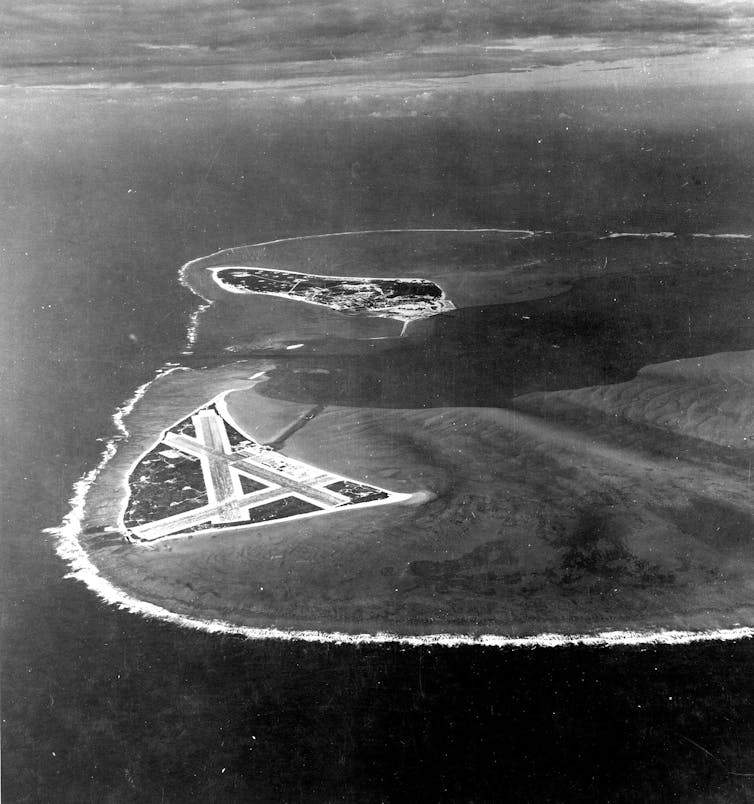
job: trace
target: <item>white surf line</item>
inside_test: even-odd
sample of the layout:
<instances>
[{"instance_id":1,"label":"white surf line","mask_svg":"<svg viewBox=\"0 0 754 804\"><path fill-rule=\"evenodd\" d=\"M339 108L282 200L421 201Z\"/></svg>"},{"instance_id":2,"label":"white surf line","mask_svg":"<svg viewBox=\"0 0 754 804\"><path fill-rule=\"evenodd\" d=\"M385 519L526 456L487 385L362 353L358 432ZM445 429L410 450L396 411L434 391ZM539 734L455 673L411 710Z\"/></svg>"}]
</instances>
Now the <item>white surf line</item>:
<instances>
[{"instance_id":1,"label":"white surf line","mask_svg":"<svg viewBox=\"0 0 754 804\"><path fill-rule=\"evenodd\" d=\"M327 644L428 646L451 647L474 646L496 648L546 648L570 646L596 647L664 645L680 645L716 641L735 641L754 637L754 627L741 627L704 631L674 630L642 631L618 630L576 634L543 633L521 637L492 634L433 633L421 635L402 635L390 632L363 633L242 626L218 619L203 619L180 614L132 596L102 576L79 541L82 528L87 490L115 452L115 440L111 440L104 452L99 465L75 484L70 511L59 528L46 529L58 537L56 552L71 568L65 577L81 582L103 602L130 613L200 632L238 636L251 641L268 640ZM118 410L131 410L156 378L140 387L134 397Z\"/></svg>"},{"instance_id":2,"label":"white surf line","mask_svg":"<svg viewBox=\"0 0 754 804\"><path fill-rule=\"evenodd\" d=\"M184 270L191 263L186 263L179 271L179 284L187 288L190 292L204 300L190 315L187 329L184 349L180 354L187 355L191 355L197 339L199 322L201 315L212 306L212 300L205 298L196 290L190 287L185 280Z\"/></svg>"},{"instance_id":3,"label":"white surf line","mask_svg":"<svg viewBox=\"0 0 754 804\"><path fill-rule=\"evenodd\" d=\"M582 634L541 633L537 635L518 637L490 634L475 635L439 633L411 636L385 632L353 634L334 631L294 630L240 626L221 620L189 617L133 597L102 577L79 541L81 533L87 492L99 474L115 453L117 441L127 433L123 420L147 391L150 385L164 373L159 372L154 378L137 389L132 398L116 411L112 419L121 433L108 441L98 465L75 483L69 504L72 508L59 527L45 530L58 536L56 552L71 568L65 577L81 581L102 601L128 612L193 630L216 634L236 635L251 640L274 640L278 641L360 645L398 644L416 647L434 645L448 647L473 646L504 648L540 648L569 646L598 647L664 645L681 645L717 641L735 641L754 637L754 627L739 627L702 631L672 630L639 631L619 630ZM487 231L538 234L532 230L472 229L400 229L396 230L370 230L284 238L254 245L259 246L295 240L364 233L423 231L455 231L462 232ZM179 281L187 287L184 277L185 271L193 264L233 249L225 248L183 264L179 272ZM258 372L249 379L259 379L265 372ZM730 235L747 239L752 235ZM185 368L179 366L168 369L173 371ZM213 303L205 298L207 308ZM204 298L190 287L194 294Z\"/></svg>"},{"instance_id":4,"label":"white surf line","mask_svg":"<svg viewBox=\"0 0 754 804\"><path fill-rule=\"evenodd\" d=\"M508 229L492 227L468 228L433 228L394 228L358 230L317 234L288 237L253 244L249 247L258 247L290 242L331 237L341 237L362 234L421 233L486 233L517 234L525 238L533 237L539 234L546 234L544 231L521 229Z\"/></svg>"},{"instance_id":5,"label":"white surf line","mask_svg":"<svg viewBox=\"0 0 754 804\"><path fill-rule=\"evenodd\" d=\"M703 233L695 233L691 235L694 238L703 238L726 239L752 239L752 234L721 233L717 234Z\"/></svg>"},{"instance_id":6,"label":"white surf line","mask_svg":"<svg viewBox=\"0 0 754 804\"><path fill-rule=\"evenodd\" d=\"M185 349L181 353L185 355L193 354L193 350L198 336L198 331L199 321L202 313L211 307L211 301L205 301L196 308L190 315L189 325L187 329Z\"/></svg>"},{"instance_id":7,"label":"white surf line","mask_svg":"<svg viewBox=\"0 0 754 804\"><path fill-rule=\"evenodd\" d=\"M112 415L112 420L118 431L118 436L114 437L119 439L128 436L128 431L124 423L125 418L132 412L136 405L145 395L151 386L155 381L176 371L189 369L178 364L170 364L169 367L160 368L152 379L139 386L132 396L124 404L117 408L116 412Z\"/></svg>"},{"instance_id":8,"label":"white surf line","mask_svg":"<svg viewBox=\"0 0 754 804\"><path fill-rule=\"evenodd\" d=\"M656 238L662 238L667 239L679 237L684 235L674 232L665 232L664 231L647 233L635 232L613 232L599 238L601 240L623 238L639 238L643 239ZM724 233L693 233L689 236L693 238L724 239L752 239L752 234Z\"/></svg>"},{"instance_id":9,"label":"white surf line","mask_svg":"<svg viewBox=\"0 0 754 804\"><path fill-rule=\"evenodd\" d=\"M448 647L475 646L499 648L541 648L571 646L598 647L656 645L685 645L699 642L740 640L754 637L754 628L742 627L702 632L675 630L645 632L624 630L572 635L545 633L524 637L512 637L490 634L475 635L440 633L411 636L385 632L355 634L335 631L302 630L241 626L217 619L202 619L179 614L154 604L135 598L102 577L79 541L83 520L86 492L98 473L111 457L106 449L101 464L75 484L71 510L59 528L48 530L58 536L57 553L70 567L67 577L81 582L103 602L128 612L188 629L213 634L236 635L252 641L268 640L330 644L375 645L398 644L408 646L437 646Z\"/></svg>"},{"instance_id":10,"label":"white surf line","mask_svg":"<svg viewBox=\"0 0 754 804\"><path fill-rule=\"evenodd\" d=\"M87 492L101 472L117 452L117 443L130 435L123 421L133 410L136 405L145 395L152 384L159 379L173 372L187 369L179 365L172 365L168 368L159 369L153 378L137 388L133 395L116 410L112 417L117 433L108 440L96 467L81 477L73 486L73 494L69 501L71 509L58 528L45 528L44 532L59 536L56 548L57 555L68 561L68 554L83 550L79 542L80 526L83 516ZM72 524L76 525L75 530L70 529Z\"/></svg>"},{"instance_id":11,"label":"white surf line","mask_svg":"<svg viewBox=\"0 0 754 804\"><path fill-rule=\"evenodd\" d=\"M519 234L524 238L528 238L543 234L551 234L551 232L534 230L493 228L391 228L387 229L370 229L314 234L281 238L249 244L223 248L189 261L179 269L179 282L205 301L212 303L191 287L185 280L185 273L188 268L197 263L224 253L246 248L253 248L289 242L364 234L399 233L430 233L434 232L443 233L486 233Z\"/></svg>"},{"instance_id":12,"label":"white surf line","mask_svg":"<svg viewBox=\"0 0 754 804\"><path fill-rule=\"evenodd\" d=\"M663 238L667 239L676 237L677 236L675 232L663 232L640 233L638 232L613 232L599 238L601 240L623 238L639 238L643 239L656 238Z\"/></svg>"},{"instance_id":13,"label":"white surf line","mask_svg":"<svg viewBox=\"0 0 754 804\"><path fill-rule=\"evenodd\" d=\"M229 251L297 241L364 234L399 233L435 233L487 233L518 234L525 238L529 238L542 234L553 234L548 230L512 229L491 227L448 228L436 227L423 227L421 228L379 228L320 233L286 237L218 249L210 254L191 260L184 266L188 266L205 259Z\"/></svg>"},{"instance_id":14,"label":"white surf line","mask_svg":"<svg viewBox=\"0 0 754 804\"><path fill-rule=\"evenodd\" d=\"M187 350L184 354L191 354L197 337L198 322L201 315L212 304L212 300L207 299L188 285L185 279L185 272L196 263L221 254L243 248L252 248L298 241L322 239L332 237L343 237L363 234L418 233L493 233L519 235L521 239L553 234L552 230L511 229L494 227L445 228L422 227L422 228L382 228L323 233L280 238L244 245L224 248L185 263L179 270L179 282L205 301L206 305L201 305L192 313L187 338ZM645 239L656 237L668 239L679 236L673 232L654 232L650 233L632 232L612 232L597 239L638 238ZM691 237L712 238L751 239L752 234L718 234L696 233Z\"/></svg>"},{"instance_id":15,"label":"white surf line","mask_svg":"<svg viewBox=\"0 0 754 804\"><path fill-rule=\"evenodd\" d=\"M572 634L542 633L530 636L518 637L490 634L472 635L466 634L436 633L421 635L401 635L389 632L363 633L356 634L336 631L301 630L242 626L216 619L203 619L182 615L151 603L133 597L101 576L78 540L82 522L87 476L77 483L72 510L58 531L59 539L58 554L72 567L66 577L81 581L103 602L129 612L189 629L214 634L234 635L253 641L269 640L326 644L432 646L452 647L471 646L498 648L547 648L569 646L596 647L661 645L686 645L700 642L741 640L754 637L754 628L741 627L708 631L665 630L650 632L622 630L599 632L592 634Z\"/></svg>"},{"instance_id":16,"label":"white surf line","mask_svg":"<svg viewBox=\"0 0 754 804\"><path fill-rule=\"evenodd\" d=\"M665 645L673 646L716 641L735 641L754 637L754 627L739 627L701 631L673 629L648 631L628 630L599 631L594 633L568 634L545 632L529 636L516 637L497 634L434 633L419 635L406 635L390 632L363 633L243 626L217 619L203 619L180 614L132 596L102 576L79 541L82 529L87 491L98 475L115 453L117 437L108 443L99 465L75 484L70 511L59 528L46 529L58 537L56 552L71 568L65 577L80 581L102 601L124 611L196 631L236 636L252 641L272 640L288 642L359 645L387 645L455 647L471 646L497 648L599 647ZM122 435L128 434L122 420L146 393L152 383L169 372L160 372L150 381L139 387L133 397L120 408L113 417ZM220 393L215 399L230 424L243 432L228 411L225 399L231 390ZM260 379L265 372L258 372L249 379ZM200 410L211 401L195 409ZM176 367L172 371L186 368Z\"/></svg>"},{"instance_id":17,"label":"white surf line","mask_svg":"<svg viewBox=\"0 0 754 804\"><path fill-rule=\"evenodd\" d=\"M418 233L494 233L520 235L519 240L552 233L546 230L509 229L489 227L471 228L433 228L395 228L355 230L314 234L281 238L244 245L223 248L185 263L179 270L179 283L204 300L205 304L201 304L191 315L187 334L186 347L182 354L191 356L197 338L199 318L214 302L201 295L198 291L191 287L185 279L185 274L190 267L197 263L224 253L244 248L253 248L304 240L351 236L363 234Z\"/></svg>"}]
</instances>

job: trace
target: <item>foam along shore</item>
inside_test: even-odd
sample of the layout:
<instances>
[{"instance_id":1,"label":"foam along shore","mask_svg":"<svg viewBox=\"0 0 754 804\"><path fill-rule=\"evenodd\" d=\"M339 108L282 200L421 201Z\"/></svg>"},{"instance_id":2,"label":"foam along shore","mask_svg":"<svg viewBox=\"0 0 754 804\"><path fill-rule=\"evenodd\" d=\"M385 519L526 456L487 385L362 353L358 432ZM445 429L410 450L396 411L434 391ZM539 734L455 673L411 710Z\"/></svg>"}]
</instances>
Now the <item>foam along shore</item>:
<instances>
[{"instance_id":1,"label":"foam along shore","mask_svg":"<svg viewBox=\"0 0 754 804\"><path fill-rule=\"evenodd\" d=\"M245 625L228 619L229 612L220 613L208 607L190 614L177 611L168 598L158 596L159 603L148 600L137 586L128 585L116 574L104 573L97 564L98 553L85 544L88 501L92 488L116 454L114 439L107 444L99 464L75 484L68 514L59 527L46 529L56 537L56 552L71 568L66 576L82 583L103 602L134 614L189 629L214 634L236 635L249 640L271 640L333 644L426 646L433 645L446 647L475 646L504 648L527 647L549 648L575 645L601 647L656 645L681 645L717 641L732 641L754 638L754 627L737 623L730 627L711 627L696 630L657 627L640 630L615 629L566 633L542 631L525 637L502 633L471 633L467 631L430 630L415 635L382 629L370 632ZM139 387L132 397L117 410L113 417L118 433L117 439L132 437L123 424L153 384L168 372L161 370L153 380Z\"/></svg>"},{"instance_id":2,"label":"foam along shore","mask_svg":"<svg viewBox=\"0 0 754 804\"><path fill-rule=\"evenodd\" d=\"M604 432L588 440L568 424L513 411L479 408L404 410L325 406L309 419L298 402L273 424L252 424L277 405L260 394L260 362L203 371L176 372L155 382L128 417L129 437L89 488L83 529L98 528L97 534L78 536L103 577L129 595L195 620L228 622L234 627L353 635L387 633L403 638L465 633L470 640L528 638L543 634L579 635L612 632L709 631L754 625L754 614L745 592L754 562L748 542L717 543L720 536L705 531L710 505L728 505L733 529L753 515L745 478L736 468L665 459L653 455L651 443L612 443ZM393 505L347 505L326 515L281 519L263 526L232 526L155 540L139 549L103 532L121 517L128 476L159 435L206 406L215 389L225 390L223 417L248 436L287 432L281 452L288 461L399 495ZM285 426L303 419L303 427Z\"/></svg>"},{"instance_id":3,"label":"foam along shore","mask_svg":"<svg viewBox=\"0 0 754 804\"><path fill-rule=\"evenodd\" d=\"M611 239L630 238L647 239L656 238L667 239L679 237L678 233L668 231L646 233L640 232L612 232L599 239ZM752 239L752 235L747 233L693 233L689 236L693 238L712 239L740 239L747 240Z\"/></svg>"},{"instance_id":4,"label":"foam along shore","mask_svg":"<svg viewBox=\"0 0 754 804\"><path fill-rule=\"evenodd\" d=\"M699 442L693 421L669 434L663 421L636 412L648 380L682 369L685 382L693 382L691 366L646 370L629 409L623 406L625 388L602 409L597 389L574 400L519 398L516 409L454 407L421 409L354 407L303 400L279 383L273 400L259 384L276 365L269 361L251 360L199 371L174 370L141 389L119 415L120 437L109 444L99 468L80 482L58 546L76 574L105 598L136 611L192 627L265 638L327 641L515 645L680 643L751 636L754 616L748 593L754 557L747 535L754 515L743 451L730 439L743 419L730 419L724 404ZM221 418L241 434L284 455L286 461L393 494L396 505L344 505L328 515L282 517L261 527L252 522L157 538L138 547L122 542L131 476L144 456L164 447L173 462L182 451L156 441L188 421L195 431L213 401ZM181 277L207 304L192 320L192 338L212 354L223 338L212 338L215 323L230 337L245 331L279 333L282 320L292 321L287 345L304 343L304 337L362 337L377 320L344 314L317 304L295 305L288 299L229 293L215 282L211 269L256 263L260 253L239 249L191 262ZM432 248L426 248L413 269L467 303L551 296L567 288L575 275L570 257L556 264L543 261L536 237L527 238L525 254L498 242L510 264L501 266L485 258L467 272L445 264L428 273ZM333 264L333 240L359 248L371 276L373 262L389 264L390 243L325 237L284 239L263 254L271 266L305 264L287 247L329 246L312 256L311 267ZM615 238L582 255L579 276L648 270L634 259L644 244ZM709 385L739 376L745 365L731 353L702 370ZM723 248L722 242L669 239L686 256ZM653 239L653 265L665 254L667 237ZM744 381L734 394L739 406L751 397ZM204 478L203 453L188 452ZM355 264L353 249L332 274ZM725 243L725 249L746 250L746 243ZM710 404L719 405L720 393L709 389Z\"/></svg>"},{"instance_id":5,"label":"foam along shore","mask_svg":"<svg viewBox=\"0 0 754 804\"><path fill-rule=\"evenodd\" d=\"M635 238L643 239L658 238L668 239L676 236L676 232L666 231L661 231L659 232L642 233L638 232L613 232L601 238L602 239Z\"/></svg>"},{"instance_id":6,"label":"foam along shore","mask_svg":"<svg viewBox=\"0 0 754 804\"><path fill-rule=\"evenodd\" d=\"M454 311L457 307L549 296L568 288L559 281L560 267L553 277L546 267L520 273L520 266L540 265L540 260L531 261L531 244L548 235L530 230L476 229L400 229L357 231L285 238L222 250L186 263L179 272L180 282L203 300L192 317L186 353L230 351L234 353L268 351L313 339L374 340L400 337L411 323ZM479 268L464 265L463 270L448 260L447 251L456 253L461 261L480 259Z\"/></svg>"},{"instance_id":7,"label":"foam along shore","mask_svg":"<svg viewBox=\"0 0 754 804\"><path fill-rule=\"evenodd\" d=\"M282 343L281 348L313 338L374 339L399 337L401 325L453 314L458 309L524 302L556 297L591 277L642 275L667 265L697 266L749 259L745 252L750 234L683 235L671 232L614 232L586 241L581 234L497 230L403 229L347 232L285 238L225 249L186 263L180 270L180 281L205 302L192 320L189 349L243 351L243 344ZM395 307L396 299L385 293L381 282L404 283L412 298ZM329 291L328 284L349 286L346 293ZM231 276L236 270L246 275Z\"/></svg>"},{"instance_id":8,"label":"foam along shore","mask_svg":"<svg viewBox=\"0 0 754 804\"><path fill-rule=\"evenodd\" d=\"M729 239L736 240L736 239L749 240L753 238L752 234L719 233L715 234L705 233L695 233L691 237L710 239Z\"/></svg>"},{"instance_id":9,"label":"foam along shore","mask_svg":"<svg viewBox=\"0 0 754 804\"><path fill-rule=\"evenodd\" d=\"M381 630L373 633L357 633L287 628L246 626L204 613L193 616L180 613L137 596L105 577L93 562L89 551L83 546L81 538L87 492L109 458L106 451L100 465L76 482L69 503L70 509L60 526L46 529L56 540L56 552L70 568L65 577L82 583L104 603L139 616L199 632L237 636L252 641L269 640L326 644L425 646L434 645L443 647L476 646L500 648L546 648L578 645L606 648L616 646L679 645L718 641L734 641L754 638L754 628L742 626L701 631L661 629L640 631L614 630L580 634L540 633L524 637L490 634L449 633L443 632L409 635Z\"/></svg>"}]
</instances>

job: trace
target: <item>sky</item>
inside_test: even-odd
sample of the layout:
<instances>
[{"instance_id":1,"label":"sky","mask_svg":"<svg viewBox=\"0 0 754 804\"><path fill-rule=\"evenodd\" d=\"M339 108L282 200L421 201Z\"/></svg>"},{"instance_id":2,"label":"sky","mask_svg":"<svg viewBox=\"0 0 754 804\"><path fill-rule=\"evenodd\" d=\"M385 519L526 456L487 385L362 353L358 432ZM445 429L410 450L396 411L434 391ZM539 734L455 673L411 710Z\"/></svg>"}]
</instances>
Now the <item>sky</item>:
<instances>
[{"instance_id":1,"label":"sky","mask_svg":"<svg viewBox=\"0 0 754 804\"><path fill-rule=\"evenodd\" d=\"M356 0L348 3L317 0L197 0L0 0L0 70L13 81L31 73L61 78L117 72L180 80L181 72L195 80L198 72L228 65L260 70L347 71L351 70L480 73L565 64L589 58L603 63L621 58L666 55L754 47L754 4L748 0Z\"/></svg>"}]
</instances>

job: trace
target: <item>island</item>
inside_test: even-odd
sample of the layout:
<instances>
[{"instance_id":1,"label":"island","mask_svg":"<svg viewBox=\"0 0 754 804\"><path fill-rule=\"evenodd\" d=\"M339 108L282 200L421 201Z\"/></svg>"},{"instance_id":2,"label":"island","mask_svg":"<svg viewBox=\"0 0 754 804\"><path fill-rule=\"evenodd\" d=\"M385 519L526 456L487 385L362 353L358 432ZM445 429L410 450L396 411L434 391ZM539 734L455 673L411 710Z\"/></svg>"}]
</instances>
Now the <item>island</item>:
<instances>
[{"instance_id":1,"label":"island","mask_svg":"<svg viewBox=\"0 0 754 804\"><path fill-rule=\"evenodd\" d=\"M181 279L203 302L193 319L183 360L152 381L124 419L125 431L83 493L76 540L99 579L127 599L194 625L258 636L365 641L412 640L504 644L704 638L754 626L751 580L754 575L752 459L754 455L754 347L752 251L750 240L669 234L623 237L526 232L421 230L292 238L213 254L183 266Z\"/></svg>"},{"instance_id":2,"label":"island","mask_svg":"<svg viewBox=\"0 0 754 804\"><path fill-rule=\"evenodd\" d=\"M272 269L227 267L213 270L214 279L222 288L231 292L256 293L298 300L327 307L345 313L374 315L408 321L433 315L455 307L437 284L421 279L376 279L349 277L326 277Z\"/></svg>"}]
</instances>

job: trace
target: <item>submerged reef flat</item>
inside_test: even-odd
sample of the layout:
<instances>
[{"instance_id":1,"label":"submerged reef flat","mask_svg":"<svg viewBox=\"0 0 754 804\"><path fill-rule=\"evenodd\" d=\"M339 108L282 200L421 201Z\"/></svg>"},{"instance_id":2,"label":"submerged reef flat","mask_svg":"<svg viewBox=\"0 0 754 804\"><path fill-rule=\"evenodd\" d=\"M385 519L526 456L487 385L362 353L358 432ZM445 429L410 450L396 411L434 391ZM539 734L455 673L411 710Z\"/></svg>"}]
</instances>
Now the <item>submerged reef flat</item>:
<instances>
[{"instance_id":1,"label":"submerged reef flat","mask_svg":"<svg viewBox=\"0 0 754 804\"><path fill-rule=\"evenodd\" d=\"M182 280L209 303L194 320L193 366L155 379L125 421L129 433L88 489L80 538L101 575L132 597L193 620L316 633L533 637L543 634L579 635L629 631L653 638L672 629L707 634L754 625L751 591L754 570L752 459L754 455L754 334L750 244L744 238L581 238L529 233L435 233L421 232L302 238L224 252L187 265ZM390 299L438 299L437 288L449 304L414 321L409 329L375 330L375 310L389 312ZM352 290L362 301L338 310L340 296ZM236 346L238 357L229 363L227 346ZM355 289L353 276L373 277Z\"/></svg>"},{"instance_id":2,"label":"submerged reef flat","mask_svg":"<svg viewBox=\"0 0 754 804\"><path fill-rule=\"evenodd\" d=\"M470 231L373 232L301 238L224 250L186 264L181 273L182 282L209 304L195 323L189 351L215 356L225 351L237 355L283 352L303 341L307 350L354 354L368 347L355 342L398 338L420 323L463 306L550 296L568 288L561 280L562 269L543 265L538 273L534 268L542 261L520 245L537 241L532 232Z\"/></svg>"}]
</instances>

